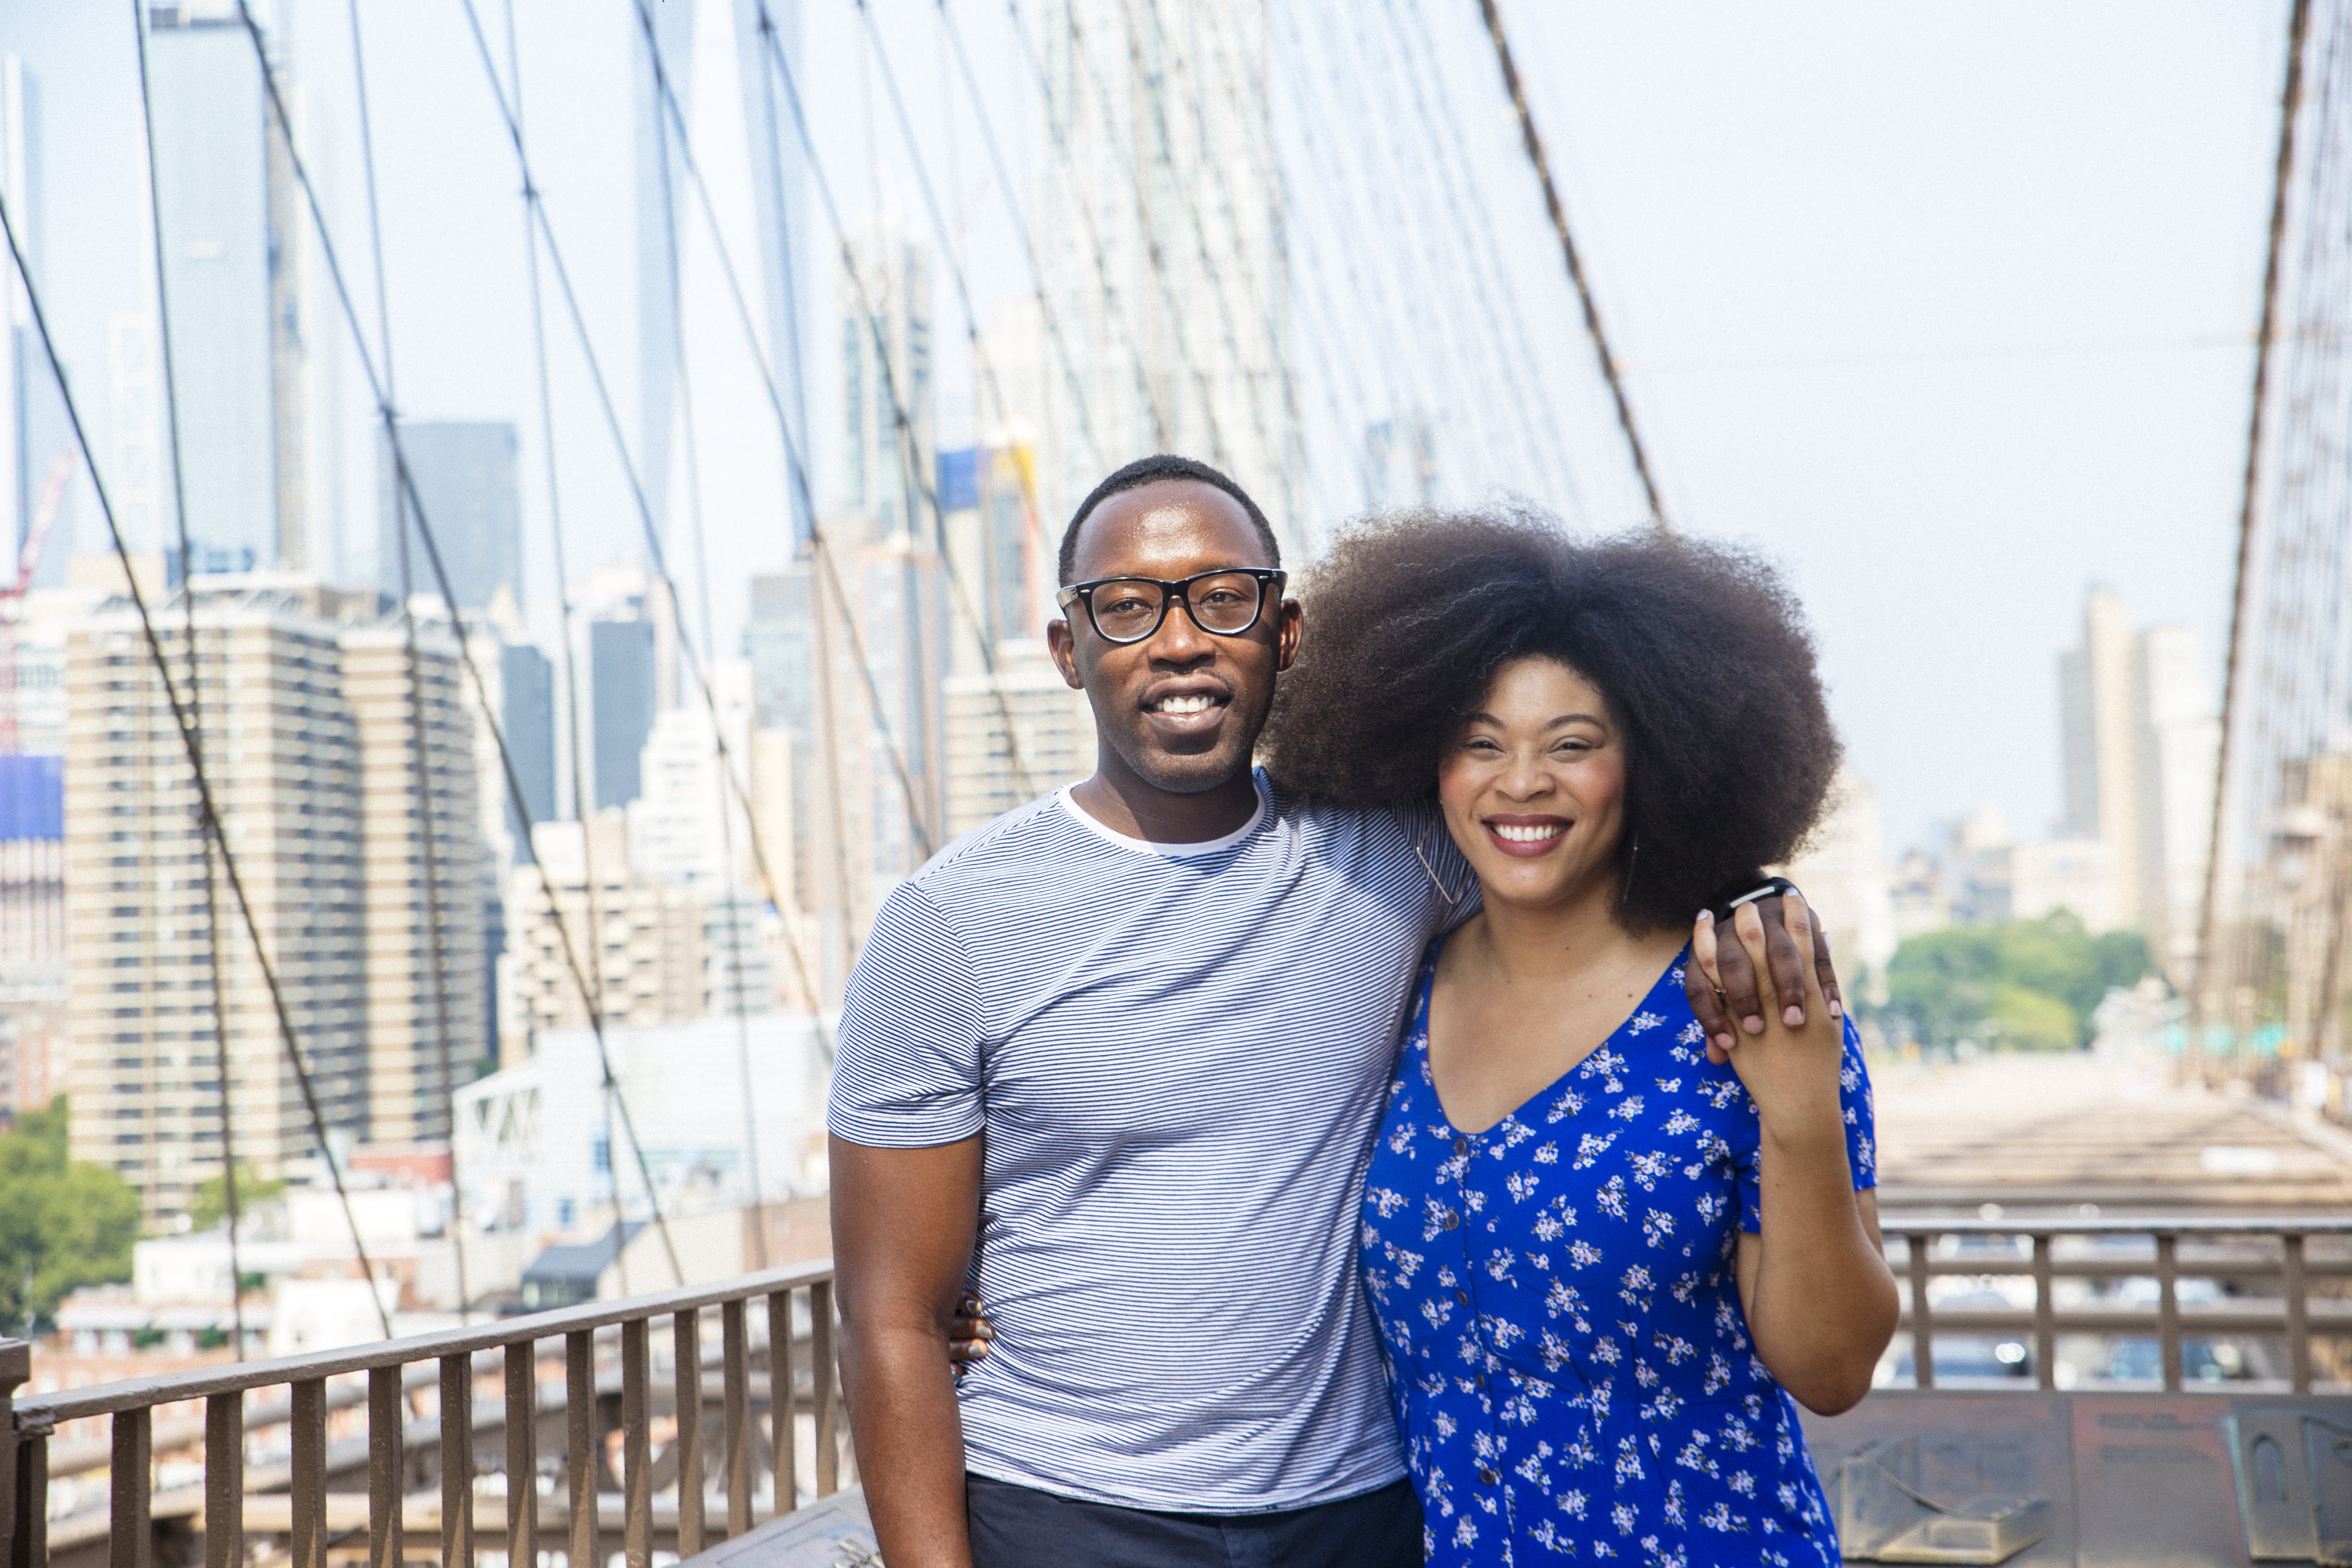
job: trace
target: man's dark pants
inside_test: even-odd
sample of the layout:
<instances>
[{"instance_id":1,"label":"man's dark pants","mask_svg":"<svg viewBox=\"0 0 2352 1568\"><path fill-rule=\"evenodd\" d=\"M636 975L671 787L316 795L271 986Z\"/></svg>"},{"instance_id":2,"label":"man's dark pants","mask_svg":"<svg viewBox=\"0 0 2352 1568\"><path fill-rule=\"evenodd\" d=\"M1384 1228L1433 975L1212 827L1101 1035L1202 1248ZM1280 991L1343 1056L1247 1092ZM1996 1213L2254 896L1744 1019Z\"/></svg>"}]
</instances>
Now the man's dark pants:
<instances>
[{"instance_id":1,"label":"man's dark pants","mask_svg":"<svg viewBox=\"0 0 2352 1568\"><path fill-rule=\"evenodd\" d=\"M1370 1493L1339 1501L1276 1512L1234 1515L1147 1511L1079 1500L974 1475L967 1475L968 1520L975 1568L1421 1568L1423 1516L1408 1480Z\"/></svg>"}]
</instances>

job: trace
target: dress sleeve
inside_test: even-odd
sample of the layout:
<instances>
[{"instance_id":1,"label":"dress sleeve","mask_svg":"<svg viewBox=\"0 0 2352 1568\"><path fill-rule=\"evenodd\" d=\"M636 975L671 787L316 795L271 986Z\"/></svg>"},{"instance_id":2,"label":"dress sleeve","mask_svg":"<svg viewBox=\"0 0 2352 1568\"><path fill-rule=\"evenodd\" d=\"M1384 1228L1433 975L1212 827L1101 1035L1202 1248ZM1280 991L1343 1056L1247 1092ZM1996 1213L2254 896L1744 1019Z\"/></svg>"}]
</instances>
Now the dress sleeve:
<instances>
[{"instance_id":1,"label":"dress sleeve","mask_svg":"<svg viewBox=\"0 0 2352 1568\"><path fill-rule=\"evenodd\" d=\"M845 987L827 1120L832 1132L852 1143L887 1148L931 1147L961 1141L981 1131L984 1121L982 1019L972 972L961 942L933 900L913 882L901 884L883 904Z\"/></svg>"},{"instance_id":2,"label":"dress sleeve","mask_svg":"<svg viewBox=\"0 0 2352 1568\"><path fill-rule=\"evenodd\" d=\"M1858 1192L1877 1186L1875 1125L1872 1089L1856 1027L1850 1014L1843 1021L1843 1043L1841 1070L1841 1099L1848 1155L1854 1187ZM1760 1136L1752 1135L1744 1147L1737 1151L1738 1199L1741 1228L1751 1233L1761 1231L1759 1165Z\"/></svg>"}]
</instances>

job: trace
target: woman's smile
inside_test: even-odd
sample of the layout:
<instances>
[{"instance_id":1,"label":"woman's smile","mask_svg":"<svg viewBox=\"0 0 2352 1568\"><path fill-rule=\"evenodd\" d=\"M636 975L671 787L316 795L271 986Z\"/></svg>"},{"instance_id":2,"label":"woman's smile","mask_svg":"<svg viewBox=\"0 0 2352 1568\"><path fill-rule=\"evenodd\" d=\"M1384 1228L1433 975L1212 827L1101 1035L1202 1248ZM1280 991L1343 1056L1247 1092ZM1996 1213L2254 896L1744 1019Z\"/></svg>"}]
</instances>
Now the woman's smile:
<instances>
[{"instance_id":1,"label":"woman's smile","mask_svg":"<svg viewBox=\"0 0 2352 1568\"><path fill-rule=\"evenodd\" d=\"M1571 824L1568 819L1552 815L1494 814L1481 819L1490 842L1502 853L1519 858L1534 858L1547 854L1562 842Z\"/></svg>"}]
</instances>

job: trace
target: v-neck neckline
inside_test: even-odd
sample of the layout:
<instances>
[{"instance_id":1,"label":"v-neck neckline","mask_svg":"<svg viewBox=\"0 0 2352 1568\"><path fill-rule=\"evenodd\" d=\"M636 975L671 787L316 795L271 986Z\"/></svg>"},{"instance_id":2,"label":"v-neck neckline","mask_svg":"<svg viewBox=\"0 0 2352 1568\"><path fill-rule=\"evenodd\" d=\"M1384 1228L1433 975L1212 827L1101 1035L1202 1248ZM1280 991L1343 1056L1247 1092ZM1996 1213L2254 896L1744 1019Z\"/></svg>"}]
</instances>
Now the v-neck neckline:
<instances>
[{"instance_id":1,"label":"v-neck neckline","mask_svg":"<svg viewBox=\"0 0 2352 1568\"><path fill-rule=\"evenodd\" d=\"M1648 1009L1648 1004L1669 977L1690 960L1688 942L1676 952L1621 1021L1561 1072L1481 1130L1466 1131L1454 1122L1436 1086L1431 1046L1431 1017L1438 963L1451 932L1432 944L1423 964L1413 1024L1432 1101L1451 1136L1474 1142L1484 1139L1559 1089L1602 1051L1612 1047Z\"/></svg>"}]
</instances>

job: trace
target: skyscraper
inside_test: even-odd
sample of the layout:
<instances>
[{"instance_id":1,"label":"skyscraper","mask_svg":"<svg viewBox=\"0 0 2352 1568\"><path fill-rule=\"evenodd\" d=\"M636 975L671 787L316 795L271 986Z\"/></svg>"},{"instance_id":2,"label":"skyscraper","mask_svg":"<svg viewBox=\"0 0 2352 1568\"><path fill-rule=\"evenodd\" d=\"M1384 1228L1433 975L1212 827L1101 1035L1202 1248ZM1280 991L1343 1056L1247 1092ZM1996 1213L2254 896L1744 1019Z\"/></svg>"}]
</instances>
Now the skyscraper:
<instances>
[{"instance_id":1,"label":"skyscraper","mask_svg":"<svg viewBox=\"0 0 2352 1568\"><path fill-rule=\"evenodd\" d=\"M2110 881L2109 906L2114 924L2143 928L2158 962L2178 980L2193 965L2209 844L2220 722L2193 632L2180 626L2158 626L2136 633L2123 602L2107 590L2095 589L2085 597L2084 642L2062 656L2060 671L2066 837L2103 842Z\"/></svg>"},{"instance_id":2,"label":"skyscraper","mask_svg":"<svg viewBox=\"0 0 2352 1568\"><path fill-rule=\"evenodd\" d=\"M553 820L557 811L557 772L554 682L551 660L537 647L525 643L507 643L499 650L502 727L525 805L532 823ZM517 859L527 851L526 826L516 816L510 798L503 806Z\"/></svg>"},{"instance_id":3,"label":"skyscraper","mask_svg":"<svg viewBox=\"0 0 2352 1568\"><path fill-rule=\"evenodd\" d=\"M1288 553L1301 547L1299 431L1291 365L1289 288L1269 107L1265 0L1175 0L1139 8L1119 0L1053 0L1031 33L1043 55L1049 133L1069 154L1050 162L1037 209L1043 289L1076 359L1076 388L1061 374L1043 377L1047 413L1041 490L1045 516L1065 517L1108 468L1154 451L1179 451L1221 467L1258 499Z\"/></svg>"},{"instance_id":4,"label":"skyscraper","mask_svg":"<svg viewBox=\"0 0 2352 1568\"><path fill-rule=\"evenodd\" d=\"M2061 656L2062 752L2064 781L2064 837L2074 839L2097 839L2105 844L2110 874L2108 913L2116 925L2136 926L2141 921L2139 868L2142 846L2139 716L2135 638L2128 614L2118 597L2104 588L2093 588L2084 599L2083 643Z\"/></svg>"},{"instance_id":5,"label":"skyscraper","mask_svg":"<svg viewBox=\"0 0 2352 1568\"><path fill-rule=\"evenodd\" d=\"M472 721L455 642L441 624L418 626L413 671L406 631L396 615L341 633L341 689L356 733L360 787L357 806L365 915L362 937L366 1025L367 1138L389 1143L446 1140L451 1089L471 1080L490 1047L485 995L484 867Z\"/></svg>"},{"instance_id":6,"label":"skyscraper","mask_svg":"<svg viewBox=\"0 0 2352 1568\"><path fill-rule=\"evenodd\" d=\"M657 714L655 626L646 619L604 618L590 621L587 629L591 722L590 779L595 811L625 806L641 795L641 753Z\"/></svg>"},{"instance_id":7,"label":"skyscraper","mask_svg":"<svg viewBox=\"0 0 2352 1568\"><path fill-rule=\"evenodd\" d=\"M926 494L934 461L930 329L930 266L928 247L885 226L855 236L839 290L844 413L845 503L865 515L870 539L884 540L903 536L940 549L936 515Z\"/></svg>"},{"instance_id":8,"label":"skyscraper","mask_svg":"<svg viewBox=\"0 0 2352 1568\"><path fill-rule=\"evenodd\" d=\"M155 172L160 214L158 242L171 317L171 350L179 421L181 480L194 572L233 572L308 564L303 458L306 437L298 260L303 246L290 169L250 42L230 0L188 0L148 6Z\"/></svg>"},{"instance_id":9,"label":"skyscraper","mask_svg":"<svg viewBox=\"0 0 2352 1568\"><path fill-rule=\"evenodd\" d=\"M400 425L401 447L425 525L430 529L460 609L486 609L501 586L508 588L519 608L525 601L517 468L518 440L515 425L503 421L404 421ZM378 426L379 508L375 584L396 600L404 594L399 527L404 519L409 531L405 592L438 595L439 588L409 496L400 488L392 443Z\"/></svg>"},{"instance_id":10,"label":"skyscraper","mask_svg":"<svg viewBox=\"0 0 2352 1568\"><path fill-rule=\"evenodd\" d=\"M205 889L205 854L191 768L134 614L118 598L70 634L67 666L72 711L66 763L67 911L71 985L73 1155L110 1166L138 1188L149 1221L184 1210L198 1183L220 1170L222 1079L235 1096L236 1157L270 1177L317 1148L248 934L224 891L220 975L214 976ZM304 595L273 588L199 593L197 614L207 771L328 1127L363 1136L367 1128L365 861L360 733L343 690L338 631ZM154 620L168 661L184 670L187 655L178 607L159 605ZM215 1037L215 995L226 1041Z\"/></svg>"},{"instance_id":11,"label":"skyscraper","mask_svg":"<svg viewBox=\"0 0 2352 1568\"><path fill-rule=\"evenodd\" d=\"M13 265L0 258L5 309L0 310L0 513L5 513L6 557L0 573L12 573L55 464L75 452L69 423L32 322L28 295ZM37 79L17 56L0 57L0 195L5 195L28 266L37 281L42 278L46 216L41 101ZM62 580L67 552L62 515L58 520L60 546L47 554L35 583L46 587ZM70 506L70 490L62 504Z\"/></svg>"}]
</instances>

